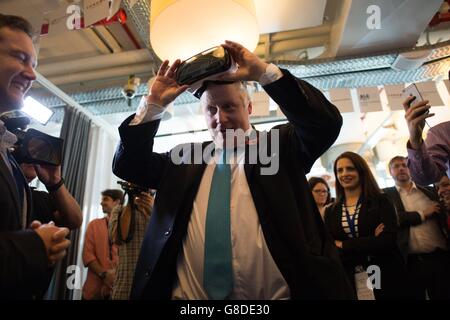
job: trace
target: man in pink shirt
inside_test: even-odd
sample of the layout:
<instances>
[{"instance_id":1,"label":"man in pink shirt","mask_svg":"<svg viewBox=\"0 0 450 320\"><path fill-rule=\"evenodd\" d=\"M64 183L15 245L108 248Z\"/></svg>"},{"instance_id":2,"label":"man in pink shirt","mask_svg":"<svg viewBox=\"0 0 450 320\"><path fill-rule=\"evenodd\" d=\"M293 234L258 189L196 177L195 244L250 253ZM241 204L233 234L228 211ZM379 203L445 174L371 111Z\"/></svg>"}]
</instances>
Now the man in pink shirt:
<instances>
[{"instance_id":1,"label":"man in pink shirt","mask_svg":"<svg viewBox=\"0 0 450 320\"><path fill-rule=\"evenodd\" d=\"M108 225L110 214L115 206L121 204L123 197L123 191L112 189L103 191L101 204L103 212L107 215L103 218L92 220L87 227L83 252L83 263L88 269L88 275L83 287L83 299L88 300L105 300L110 298L115 278L115 269L118 263L117 247L112 242L109 238L108 231Z\"/></svg>"}]
</instances>

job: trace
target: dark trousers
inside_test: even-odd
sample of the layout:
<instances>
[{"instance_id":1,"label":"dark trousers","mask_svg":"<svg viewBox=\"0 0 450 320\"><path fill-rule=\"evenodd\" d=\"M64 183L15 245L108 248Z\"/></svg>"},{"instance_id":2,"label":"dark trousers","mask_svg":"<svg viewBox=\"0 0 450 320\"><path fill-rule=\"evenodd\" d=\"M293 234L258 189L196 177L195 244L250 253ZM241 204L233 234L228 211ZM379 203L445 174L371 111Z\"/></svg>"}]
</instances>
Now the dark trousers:
<instances>
[{"instance_id":1,"label":"dark trousers","mask_svg":"<svg viewBox=\"0 0 450 320\"><path fill-rule=\"evenodd\" d=\"M408 273L408 282L409 292L412 299L425 300L427 295L432 300L450 299L450 256L448 251L439 250L431 253L421 254L409 254L408 257L407 269Z\"/></svg>"}]
</instances>

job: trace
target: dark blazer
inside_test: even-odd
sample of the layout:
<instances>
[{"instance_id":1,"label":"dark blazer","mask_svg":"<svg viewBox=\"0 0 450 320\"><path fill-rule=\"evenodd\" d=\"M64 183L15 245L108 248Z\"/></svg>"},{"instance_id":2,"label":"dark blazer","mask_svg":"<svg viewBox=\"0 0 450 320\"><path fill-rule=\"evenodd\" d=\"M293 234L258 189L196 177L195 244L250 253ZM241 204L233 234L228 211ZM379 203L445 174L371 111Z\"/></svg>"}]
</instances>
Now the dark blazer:
<instances>
[{"instance_id":1,"label":"dark blazer","mask_svg":"<svg viewBox=\"0 0 450 320\"><path fill-rule=\"evenodd\" d=\"M0 299L4 298L11 299L29 299L36 295L41 295L46 288L47 283L43 282L42 277L48 271L48 261L45 247L41 239L34 231L26 230L22 230L21 221L21 215L19 203L19 197L14 179L2 157L0 155ZM30 190L26 188L28 215L30 217L32 208Z\"/></svg>"},{"instance_id":2,"label":"dark blazer","mask_svg":"<svg viewBox=\"0 0 450 320\"><path fill-rule=\"evenodd\" d=\"M358 226L359 238L349 238L342 227L342 201L334 204L326 209L325 214L325 224L334 239L342 242L344 247L340 251L343 263L346 269L349 280L354 284L354 270L356 266L361 265L365 267L372 265L379 265L381 272L381 290L374 290L377 299L384 298L388 298L405 297L403 289L405 288L404 270L405 271L403 260L396 242L398 228L396 214L394 207L386 195L380 194L379 196L373 197L363 201L358 220ZM377 237L375 237L375 230L382 222L385 226L384 231Z\"/></svg>"},{"instance_id":3,"label":"dark blazer","mask_svg":"<svg viewBox=\"0 0 450 320\"><path fill-rule=\"evenodd\" d=\"M305 177L316 159L330 147L338 135L342 124L342 119L337 109L316 89L305 82L295 78L287 71L283 70L284 76L275 82L264 87L265 91L279 104L290 123L278 126L280 143L278 172L273 175L261 175L260 170L264 167L261 163L251 164L247 161L244 167L246 176L268 248L289 287L292 299L340 299L353 298L353 294L347 281L337 251L326 232ZM158 190L153 211L142 246L140 257L136 269L131 296L134 299L170 299L176 271L177 256L182 248L182 241L186 234L194 199L207 164L173 164L169 154L152 153L153 141L159 125L159 120L135 126L128 126L132 116L119 127L121 138L113 163L113 170L116 175L126 180ZM195 144L187 144L182 156L186 159L190 157ZM270 149L270 141L263 145L260 132L259 149ZM200 147L205 148L212 142L205 142Z\"/></svg>"},{"instance_id":4,"label":"dark blazer","mask_svg":"<svg viewBox=\"0 0 450 320\"><path fill-rule=\"evenodd\" d=\"M389 197L395 206L397 211L398 219L400 228L398 235L398 243L405 261L406 261L409 250L410 227L420 225L422 221L420 214L415 211L409 212L405 211L400 195L396 187L391 187L383 189L383 190ZM445 238L448 239L447 220L445 213L440 212L435 215L440 229ZM426 197L435 202L439 202L439 198L434 188L430 187L423 187L417 185L417 187Z\"/></svg>"}]
</instances>

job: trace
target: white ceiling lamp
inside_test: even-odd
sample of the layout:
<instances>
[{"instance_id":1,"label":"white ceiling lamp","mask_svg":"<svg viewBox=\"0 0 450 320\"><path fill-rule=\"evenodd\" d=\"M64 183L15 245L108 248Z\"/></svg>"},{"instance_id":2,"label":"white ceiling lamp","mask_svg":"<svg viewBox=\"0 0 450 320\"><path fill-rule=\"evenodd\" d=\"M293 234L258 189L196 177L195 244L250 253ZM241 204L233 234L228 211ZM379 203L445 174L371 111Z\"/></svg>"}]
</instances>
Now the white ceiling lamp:
<instances>
[{"instance_id":1,"label":"white ceiling lamp","mask_svg":"<svg viewBox=\"0 0 450 320\"><path fill-rule=\"evenodd\" d=\"M184 60L204 50L221 44L226 40L236 41L252 51L256 48L259 38L259 30L253 0L216 0L212 1L198 0L152 0L151 5L150 30L150 41L153 49L160 59L172 61L178 58Z\"/></svg>"}]
</instances>

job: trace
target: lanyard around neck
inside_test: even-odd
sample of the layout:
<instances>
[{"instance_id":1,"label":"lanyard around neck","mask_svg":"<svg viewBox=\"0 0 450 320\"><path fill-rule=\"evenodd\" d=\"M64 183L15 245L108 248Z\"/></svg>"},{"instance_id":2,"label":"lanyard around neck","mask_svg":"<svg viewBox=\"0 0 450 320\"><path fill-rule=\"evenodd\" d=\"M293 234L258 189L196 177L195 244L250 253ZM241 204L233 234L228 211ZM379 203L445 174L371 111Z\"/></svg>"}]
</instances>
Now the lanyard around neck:
<instances>
[{"instance_id":1,"label":"lanyard around neck","mask_svg":"<svg viewBox=\"0 0 450 320\"><path fill-rule=\"evenodd\" d=\"M352 235L354 239L355 237L356 239L357 235L355 223L356 218L358 215L360 210L361 202L361 198L359 198L355 208L354 214L352 215L351 216L345 204L345 200L344 203L345 212L350 231Z\"/></svg>"}]
</instances>

